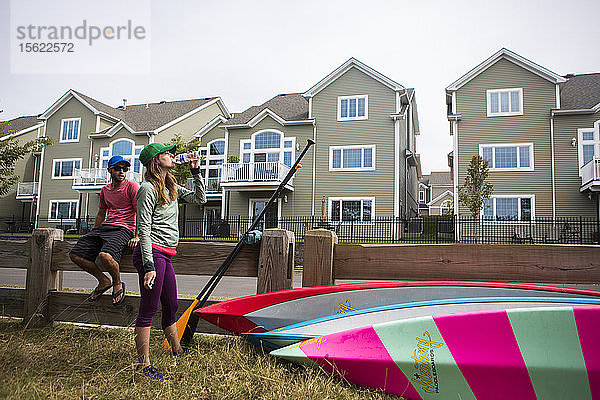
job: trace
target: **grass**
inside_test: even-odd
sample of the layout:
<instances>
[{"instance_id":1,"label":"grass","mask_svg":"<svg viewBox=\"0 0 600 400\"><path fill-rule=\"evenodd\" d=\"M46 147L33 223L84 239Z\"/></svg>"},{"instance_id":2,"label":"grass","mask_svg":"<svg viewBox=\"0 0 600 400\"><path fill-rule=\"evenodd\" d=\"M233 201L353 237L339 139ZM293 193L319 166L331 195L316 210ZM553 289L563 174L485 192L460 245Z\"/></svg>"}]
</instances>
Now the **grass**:
<instances>
[{"instance_id":1,"label":"grass","mask_svg":"<svg viewBox=\"0 0 600 400\"><path fill-rule=\"evenodd\" d=\"M155 366L170 379L161 384L151 381L137 372L132 330L102 327L87 329L65 324L39 329L24 329L19 320L0 319L0 398L5 399L178 399L274 399L398 399L380 392L353 386L322 371L295 365L279 360L262 353L238 337L197 335L189 352L177 358L172 357L159 346L162 341L161 332L153 331L151 339L151 358Z\"/></svg>"}]
</instances>

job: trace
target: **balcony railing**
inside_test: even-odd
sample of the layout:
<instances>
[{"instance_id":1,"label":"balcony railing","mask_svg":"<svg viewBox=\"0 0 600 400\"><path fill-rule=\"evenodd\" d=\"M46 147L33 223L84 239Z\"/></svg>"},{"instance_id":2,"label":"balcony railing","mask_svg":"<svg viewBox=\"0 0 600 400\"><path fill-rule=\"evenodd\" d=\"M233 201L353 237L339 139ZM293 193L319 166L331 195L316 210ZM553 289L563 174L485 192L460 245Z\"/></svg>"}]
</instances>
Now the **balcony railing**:
<instances>
[{"instance_id":1,"label":"balcony railing","mask_svg":"<svg viewBox=\"0 0 600 400\"><path fill-rule=\"evenodd\" d=\"M595 157L582 166L580 170L580 173L582 181L582 186L585 186L589 184L593 184L596 180L600 185L600 158Z\"/></svg>"},{"instance_id":2,"label":"balcony railing","mask_svg":"<svg viewBox=\"0 0 600 400\"><path fill-rule=\"evenodd\" d=\"M16 197L19 198L30 198L38 195L38 182L19 182L18 184Z\"/></svg>"},{"instance_id":3,"label":"balcony railing","mask_svg":"<svg viewBox=\"0 0 600 400\"><path fill-rule=\"evenodd\" d=\"M87 187L91 188L97 186L102 186L111 182L110 176L107 169L95 168L91 168L89 169L75 169L74 171L73 188L80 187ZM126 179L140 183L142 179L141 173L130 171L126 172Z\"/></svg>"},{"instance_id":4,"label":"balcony railing","mask_svg":"<svg viewBox=\"0 0 600 400\"><path fill-rule=\"evenodd\" d=\"M220 178L216 177L212 178L213 177L209 178L204 178L203 177L207 195L208 194L212 194L221 193ZM194 190L193 178L188 178L186 183L186 187L190 190Z\"/></svg>"},{"instance_id":5,"label":"balcony railing","mask_svg":"<svg viewBox=\"0 0 600 400\"><path fill-rule=\"evenodd\" d=\"M255 162L253 163L227 163L222 165L222 174L221 183L246 182L282 182L289 171L290 167L280 162Z\"/></svg>"}]
</instances>

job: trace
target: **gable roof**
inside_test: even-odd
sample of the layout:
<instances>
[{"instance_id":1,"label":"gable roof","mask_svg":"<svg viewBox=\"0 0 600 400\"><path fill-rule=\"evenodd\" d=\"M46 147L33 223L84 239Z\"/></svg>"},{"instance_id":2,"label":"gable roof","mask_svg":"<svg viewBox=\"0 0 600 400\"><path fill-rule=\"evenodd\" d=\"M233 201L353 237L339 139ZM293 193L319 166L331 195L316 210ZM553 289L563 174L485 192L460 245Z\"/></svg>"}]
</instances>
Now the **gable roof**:
<instances>
[{"instance_id":1,"label":"gable roof","mask_svg":"<svg viewBox=\"0 0 600 400\"><path fill-rule=\"evenodd\" d=\"M505 48L503 48L462 76L446 88L447 91L455 91L464 85L501 59L505 59L535 74L556 84L566 82L565 78L529 60Z\"/></svg>"},{"instance_id":2,"label":"gable roof","mask_svg":"<svg viewBox=\"0 0 600 400\"><path fill-rule=\"evenodd\" d=\"M584 74L569 76L567 82L561 86L560 95L560 110L582 110L600 108L600 73L592 73L590 74Z\"/></svg>"},{"instance_id":3,"label":"gable roof","mask_svg":"<svg viewBox=\"0 0 600 400\"><path fill-rule=\"evenodd\" d=\"M90 97L80 92L70 89L41 115L40 119L47 119L65 104L70 98L75 98L92 112L115 122L123 122L130 131L140 133L153 132L157 133L192 114L211 104L217 103L225 115L229 118L229 113L220 97L213 97L173 101L163 101L156 103L151 103L112 107Z\"/></svg>"},{"instance_id":4,"label":"gable roof","mask_svg":"<svg viewBox=\"0 0 600 400\"><path fill-rule=\"evenodd\" d=\"M308 98L314 96L319 92L332 83L345 73L352 68L354 68L364 73L395 91L403 91L405 87L352 57L304 93L303 96Z\"/></svg>"},{"instance_id":5,"label":"gable roof","mask_svg":"<svg viewBox=\"0 0 600 400\"><path fill-rule=\"evenodd\" d=\"M308 117L308 101L299 93L293 93L289 94L280 94L268 100L259 106L253 106L240 113L236 114L226 122L226 127L239 126L247 126L253 123L258 123L261 119L267 115L271 115L276 120L279 118L280 123L301 121L312 122Z\"/></svg>"},{"instance_id":6,"label":"gable roof","mask_svg":"<svg viewBox=\"0 0 600 400\"><path fill-rule=\"evenodd\" d=\"M23 131L27 131L32 130L28 128L38 127L36 126L41 125L43 122L39 120L37 115L32 116L22 116L9 120L0 122L0 137L3 137L9 135L12 137L19 135Z\"/></svg>"},{"instance_id":7,"label":"gable roof","mask_svg":"<svg viewBox=\"0 0 600 400\"><path fill-rule=\"evenodd\" d=\"M429 186L436 185L440 185L453 186L453 179L452 174L448 171L433 171L427 175L423 175L419 182Z\"/></svg>"}]
</instances>

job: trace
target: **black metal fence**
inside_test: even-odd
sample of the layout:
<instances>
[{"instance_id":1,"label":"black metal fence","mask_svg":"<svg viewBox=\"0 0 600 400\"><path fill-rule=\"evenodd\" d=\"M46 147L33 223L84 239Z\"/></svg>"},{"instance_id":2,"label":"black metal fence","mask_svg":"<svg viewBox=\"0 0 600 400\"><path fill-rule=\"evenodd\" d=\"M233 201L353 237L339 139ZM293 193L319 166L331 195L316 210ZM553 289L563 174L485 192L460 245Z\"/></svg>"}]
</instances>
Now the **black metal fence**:
<instances>
[{"instance_id":1,"label":"black metal fence","mask_svg":"<svg viewBox=\"0 0 600 400\"><path fill-rule=\"evenodd\" d=\"M351 221L322 221L318 216L297 216L263 221L259 229L277 227L293 231L297 241L302 241L307 230L318 228L330 229L336 233L340 243L445 243L528 244L550 243L561 244L598 244L599 221L595 218L580 217L538 218L532 221L486 221L469 217L433 216L408 219L389 217L378 217L369 222ZM179 224L181 239L212 241L216 240L237 241L249 227L252 221L249 217L236 216L225 219L201 218L181 218ZM38 227L52 227L63 229L66 234L81 235L92 229L94 224L94 217L72 219L52 220L38 219ZM0 219L0 228L4 232L14 234L29 234L33 229L34 223L13 217Z\"/></svg>"}]
</instances>

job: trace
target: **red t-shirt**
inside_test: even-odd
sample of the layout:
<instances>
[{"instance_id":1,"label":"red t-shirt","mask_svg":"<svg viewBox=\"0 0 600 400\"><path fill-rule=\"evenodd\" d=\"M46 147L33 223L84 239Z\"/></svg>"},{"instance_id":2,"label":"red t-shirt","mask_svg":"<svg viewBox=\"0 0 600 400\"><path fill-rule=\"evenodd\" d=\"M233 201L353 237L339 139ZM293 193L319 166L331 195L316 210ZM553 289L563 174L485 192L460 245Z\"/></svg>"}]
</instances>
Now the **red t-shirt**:
<instances>
[{"instance_id":1,"label":"red t-shirt","mask_svg":"<svg viewBox=\"0 0 600 400\"><path fill-rule=\"evenodd\" d=\"M115 190L111 183L106 185L101 188L99 206L100 209L107 210L107 215L103 224L115 225L125 227L135 234L136 220L136 214L135 210L136 204L136 195L139 188L139 184L125 179Z\"/></svg>"}]
</instances>

